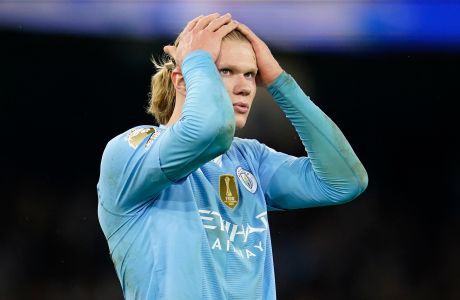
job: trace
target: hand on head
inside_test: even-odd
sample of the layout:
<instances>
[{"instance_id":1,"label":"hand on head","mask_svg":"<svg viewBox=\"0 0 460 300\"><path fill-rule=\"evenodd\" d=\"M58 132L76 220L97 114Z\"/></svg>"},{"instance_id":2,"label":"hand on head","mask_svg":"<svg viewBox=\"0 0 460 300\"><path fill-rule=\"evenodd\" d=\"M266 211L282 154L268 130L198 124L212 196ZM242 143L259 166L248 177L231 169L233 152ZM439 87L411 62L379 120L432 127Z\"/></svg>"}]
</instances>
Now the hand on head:
<instances>
[{"instance_id":1,"label":"hand on head","mask_svg":"<svg viewBox=\"0 0 460 300\"><path fill-rule=\"evenodd\" d=\"M283 70L277 61L272 54L270 50L266 44L250 29L245 25L239 22L237 29L246 36L246 38L250 41L256 56L257 65L258 69L257 80L260 85L266 86L273 82L283 71Z\"/></svg>"},{"instance_id":2,"label":"hand on head","mask_svg":"<svg viewBox=\"0 0 460 300\"><path fill-rule=\"evenodd\" d=\"M228 13L222 16L216 13L205 16L200 16L190 21L179 36L179 43L177 47L173 46L165 46L164 51L175 60L176 66L180 68L186 56L190 53L197 50L203 50L209 53L215 62L219 55L221 46L222 38L233 30L237 28L238 23L231 19L231 15Z\"/></svg>"},{"instance_id":3,"label":"hand on head","mask_svg":"<svg viewBox=\"0 0 460 300\"><path fill-rule=\"evenodd\" d=\"M203 50L209 52L215 62L220 52L222 40L227 34L236 29L243 33L251 43L256 56L257 65L258 69L257 80L260 85L266 86L273 82L283 71L283 70L277 61L273 56L267 45L247 26L232 19L229 13L221 16L217 13L204 16L200 16L190 21L186 26L179 36L179 44L176 46L169 45L164 47L164 51L175 60L177 68L180 70L183 61L188 54L196 50Z\"/></svg>"}]
</instances>

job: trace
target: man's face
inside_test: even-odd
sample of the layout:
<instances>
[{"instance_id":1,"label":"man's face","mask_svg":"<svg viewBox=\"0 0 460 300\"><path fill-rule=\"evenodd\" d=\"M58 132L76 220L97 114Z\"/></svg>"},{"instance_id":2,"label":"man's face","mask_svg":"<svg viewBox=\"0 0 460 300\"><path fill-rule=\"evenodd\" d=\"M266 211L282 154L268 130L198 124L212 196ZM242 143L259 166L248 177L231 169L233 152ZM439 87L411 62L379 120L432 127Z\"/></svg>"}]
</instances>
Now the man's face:
<instances>
[{"instance_id":1,"label":"man's face","mask_svg":"<svg viewBox=\"0 0 460 300\"><path fill-rule=\"evenodd\" d=\"M224 40L222 43L220 54L216 62L216 66L219 71L225 86L230 96L235 114L236 128L243 128L246 122L256 91L256 84L255 77L257 73L257 64L254 51L250 43L245 41L229 40Z\"/></svg>"}]
</instances>

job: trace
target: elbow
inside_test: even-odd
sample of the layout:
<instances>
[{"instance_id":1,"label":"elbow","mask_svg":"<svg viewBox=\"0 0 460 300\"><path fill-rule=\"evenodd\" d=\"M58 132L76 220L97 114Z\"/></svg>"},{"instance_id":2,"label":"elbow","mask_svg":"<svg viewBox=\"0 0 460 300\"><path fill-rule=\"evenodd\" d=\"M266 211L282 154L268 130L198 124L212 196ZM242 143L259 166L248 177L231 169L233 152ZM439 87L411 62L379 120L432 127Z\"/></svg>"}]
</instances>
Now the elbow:
<instances>
[{"instance_id":1,"label":"elbow","mask_svg":"<svg viewBox=\"0 0 460 300\"><path fill-rule=\"evenodd\" d=\"M367 171L363 168L362 174L360 174L358 182L358 186L360 191L359 194L361 194L366 189L368 185L368 180L369 182Z\"/></svg>"},{"instance_id":2,"label":"elbow","mask_svg":"<svg viewBox=\"0 0 460 300\"><path fill-rule=\"evenodd\" d=\"M226 152L230 147L233 140L234 135L236 127L235 126L235 118L232 110L231 116L230 114L229 117L225 118L225 122L219 127L219 131L216 139L218 144L221 145L221 149L222 153Z\"/></svg>"},{"instance_id":3,"label":"elbow","mask_svg":"<svg viewBox=\"0 0 460 300\"><path fill-rule=\"evenodd\" d=\"M225 114L214 114L214 117L203 120L199 125L194 127L195 131L193 136L189 140L194 144L198 143L203 151L202 152L209 160L228 151L232 143L235 131L235 123L234 114L223 113Z\"/></svg>"},{"instance_id":4,"label":"elbow","mask_svg":"<svg viewBox=\"0 0 460 300\"><path fill-rule=\"evenodd\" d=\"M357 197L364 192L368 185L368 176L367 172L364 167L360 162L359 165L355 170L355 177L353 182L353 186L352 190L353 190L355 195L353 199Z\"/></svg>"},{"instance_id":5,"label":"elbow","mask_svg":"<svg viewBox=\"0 0 460 300\"><path fill-rule=\"evenodd\" d=\"M208 139L210 148L212 148L212 153L216 156L220 155L226 152L230 147L232 143L236 127L235 116L234 117L233 107L229 106L229 109L221 109L219 112L221 113L220 116L213 115L212 120L209 120L206 137Z\"/></svg>"},{"instance_id":6,"label":"elbow","mask_svg":"<svg viewBox=\"0 0 460 300\"><path fill-rule=\"evenodd\" d=\"M336 204L343 204L351 201L355 199L364 192L368 185L368 177L367 173L363 167L362 172L356 177L351 180L345 185L346 187L341 189L337 191Z\"/></svg>"},{"instance_id":7,"label":"elbow","mask_svg":"<svg viewBox=\"0 0 460 300\"><path fill-rule=\"evenodd\" d=\"M234 117L232 114L232 118L226 119L217 126L216 125L210 134L209 139L210 143L209 144L209 149L213 157L220 155L228 151L232 143L235 131L235 124Z\"/></svg>"}]
</instances>

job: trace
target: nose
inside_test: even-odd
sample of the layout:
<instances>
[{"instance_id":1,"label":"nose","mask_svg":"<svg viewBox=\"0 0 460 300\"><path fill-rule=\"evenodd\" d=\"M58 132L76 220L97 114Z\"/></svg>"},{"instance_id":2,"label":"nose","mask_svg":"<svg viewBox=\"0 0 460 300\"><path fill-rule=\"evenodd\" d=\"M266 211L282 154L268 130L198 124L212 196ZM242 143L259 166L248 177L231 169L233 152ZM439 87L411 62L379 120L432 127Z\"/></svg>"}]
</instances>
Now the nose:
<instances>
[{"instance_id":1,"label":"nose","mask_svg":"<svg viewBox=\"0 0 460 300\"><path fill-rule=\"evenodd\" d=\"M234 87L233 92L235 95L246 96L250 94L251 92L251 88L247 78L245 78L244 74L238 74L240 75L236 76L235 83Z\"/></svg>"}]
</instances>

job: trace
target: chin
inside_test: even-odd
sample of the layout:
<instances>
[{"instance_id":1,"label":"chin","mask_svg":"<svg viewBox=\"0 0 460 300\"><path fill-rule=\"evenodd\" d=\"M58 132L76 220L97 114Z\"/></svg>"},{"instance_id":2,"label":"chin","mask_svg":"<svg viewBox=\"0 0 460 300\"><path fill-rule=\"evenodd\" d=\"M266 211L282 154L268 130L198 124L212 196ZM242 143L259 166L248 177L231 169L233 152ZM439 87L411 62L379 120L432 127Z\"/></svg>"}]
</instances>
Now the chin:
<instances>
[{"instance_id":1,"label":"chin","mask_svg":"<svg viewBox=\"0 0 460 300\"><path fill-rule=\"evenodd\" d=\"M236 120L235 125L237 129L241 129L245 126L246 122L246 118L240 118L236 117Z\"/></svg>"}]
</instances>

